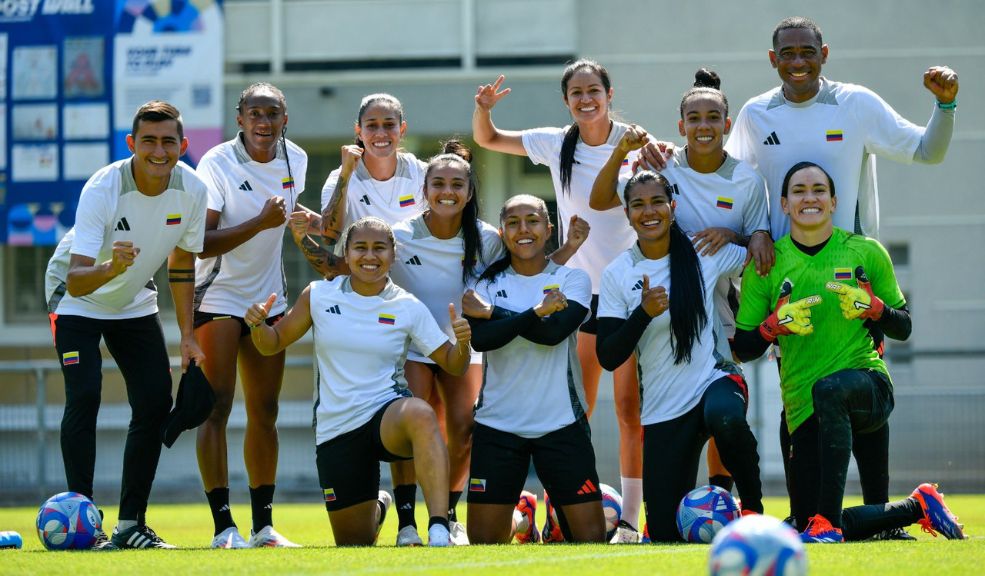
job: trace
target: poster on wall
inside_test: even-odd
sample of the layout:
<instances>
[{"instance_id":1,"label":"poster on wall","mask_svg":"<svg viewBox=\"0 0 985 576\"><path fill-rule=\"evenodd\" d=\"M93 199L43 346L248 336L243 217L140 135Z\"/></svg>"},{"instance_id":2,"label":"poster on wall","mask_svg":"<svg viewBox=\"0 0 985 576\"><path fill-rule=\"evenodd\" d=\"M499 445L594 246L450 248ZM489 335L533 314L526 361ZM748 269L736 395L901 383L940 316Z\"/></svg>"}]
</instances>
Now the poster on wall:
<instances>
[{"instance_id":1,"label":"poster on wall","mask_svg":"<svg viewBox=\"0 0 985 576\"><path fill-rule=\"evenodd\" d=\"M110 162L130 155L126 142L135 110L148 100L163 98L181 110L190 147L183 160L194 165L205 151L222 141L223 14L221 0L173 0L164 3L147 0L32 0L20 2L0 2L0 245L52 245L73 225L78 196L90 175Z\"/></svg>"}]
</instances>

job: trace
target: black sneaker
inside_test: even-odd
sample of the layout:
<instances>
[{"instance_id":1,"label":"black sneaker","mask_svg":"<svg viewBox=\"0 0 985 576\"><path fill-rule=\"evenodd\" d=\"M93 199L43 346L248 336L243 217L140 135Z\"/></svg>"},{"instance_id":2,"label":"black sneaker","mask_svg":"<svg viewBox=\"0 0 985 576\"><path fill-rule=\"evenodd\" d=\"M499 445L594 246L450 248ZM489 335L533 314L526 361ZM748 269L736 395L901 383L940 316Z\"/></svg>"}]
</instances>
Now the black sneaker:
<instances>
[{"instance_id":1,"label":"black sneaker","mask_svg":"<svg viewBox=\"0 0 985 576\"><path fill-rule=\"evenodd\" d=\"M104 531L100 530L94 542L90 548L93 551L116 551L120 549L117 545L114 544Z\"/></svg>"},{"instance_id":2,"label":"black sneaker","mask_svg":"<svg viewBox=\"0 0 985 576\"><path fill-rule=\"evenodd\" d=\"M903 528L899 527L900 528L889 529L876 534L870 538L870 540L877 541L887 540L908 541L913 541L917 540L914 536L910 534Z\"/></svg>"},{"instance_id":3,"label":"black sneaker","mask_svg":"<svg viewBox=\"0 0 985 576\"><path fill-rule=\"evenodd\" d=\"M177 547L169 544L164 541L147 525L140 526L138 525L120 532L118 527L114 530L111 542L120 549L140 549L147 548L170 549L176 549Z\"/></svg>"}]
</instances>

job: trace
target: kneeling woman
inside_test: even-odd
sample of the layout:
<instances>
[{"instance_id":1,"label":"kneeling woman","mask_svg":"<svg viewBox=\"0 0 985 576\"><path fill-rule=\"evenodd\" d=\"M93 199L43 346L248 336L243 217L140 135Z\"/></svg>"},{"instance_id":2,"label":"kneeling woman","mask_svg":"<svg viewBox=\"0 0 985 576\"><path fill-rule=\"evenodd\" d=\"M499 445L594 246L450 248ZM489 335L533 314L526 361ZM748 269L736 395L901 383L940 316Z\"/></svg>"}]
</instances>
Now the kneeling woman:
<instances>
[{"instance_id":1,"label":"kneeling woman","mask_svg":"<svg viewBox=\"0 0 985 576\"><path fill-rule=\"evenodd\" d=\"M532 459L538 475L555 505L566 542L603 542L606 534L594 454L588 427L577 352L577 329L587 317L591 302L591 280L584 271L561 266L545 259L545 245L552 228L544 201L532 196L522 195L509 199L500 213L501 232L508 254L490 266L481 276L474 291L468 291L463 299L463 309L473 329L473 348L486 352L483 383L476 408L468 498L469 508L468 535L472 543L508 543L512 537L512 516Z\"/></svg>"},{"instance_id":2,"label":"kneeling woman","mask_svg":"<svg viewBox=\"0 0 985 576\"><path fill-rule=\"evenodd\" d=\"M633 176L625 188L626 214L637 236L637 243L611 263L603 272L600 295L597 353L603 367L610 370L620 365L636 350L642 392L641 419L643 426L643 491L650 540L663 542L679 540L675 518L677 504L695 485L701 451L710 436L715 436L724 465L733 475L745 512L762 512L757 443L745 419L748 395L743 377L716 354L712 322L714 289L719 278L737 275L744 263L746 250L729 244L712 255L698 257L691 242L674 221L675 206L668 181L653 172L643 171Z\"/></svg>"},{"instance_id":3,"label":"kneeling woman","mask_svg":"<svg viewBox=\"0 0 985 576\"><path fill-rule=\"evenodd\" d=\"M433 411L425 401L411 397L403 373L403 364L410 342L450 374L463 374L469 364L471 331L467 321L456 317L453 303L448 306L456 341L453 345L421 301L392 283L387 275L394 260L395 244L391 229L382 220L370 217L355 222L348 230L344 253L351 275L310 283L284 318L272 327L264 323L274 298L251 307L244 316L259 352L272 355L299 339L312 326L318 374L317 395L315 403L318 472L336 545L373 545L386 508L378 503L379 461L413 459L429 512L429 545L448 545L448 455Z\"/></svg>"}]
</instances>

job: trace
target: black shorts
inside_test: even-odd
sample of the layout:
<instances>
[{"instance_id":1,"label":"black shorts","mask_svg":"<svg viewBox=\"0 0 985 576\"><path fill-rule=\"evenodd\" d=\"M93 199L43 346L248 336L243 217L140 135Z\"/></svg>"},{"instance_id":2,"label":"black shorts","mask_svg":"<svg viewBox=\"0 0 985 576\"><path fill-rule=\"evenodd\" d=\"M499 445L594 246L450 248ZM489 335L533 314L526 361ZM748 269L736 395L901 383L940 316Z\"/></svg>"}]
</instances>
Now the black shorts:
<instances>
[{"instance_id":1,"label":"black shorts","mask_svg":"<svg viewBox=\"0 0 985 576\"><path fill-rule=\"evenodd\" d=\"M383 445L380 434L380 427L385 411L393 403L403 398L398 398L390 401L380 408L367 423L354 430L345 433L320 444L316 448L316 465L327 511L337 511L356 504L377 499L380 482L380 461L390 462L411 459L390 453Z\"/></svg>"},{"instance_id":2,"label":"black shorts","mask_svg":"<svg viewBox=\"0 0 985 576\"><path fill-rule=\"evenodd\" d=\"M241 330L241 337L249 335L249 328L243 318L226 314L221 314L195 311L193 317L193 328L196 329L205 324L214 320L229 319L234 319L240 324ZM272 326L284 317L285 313L281 313L274 316L269 317L265 320L268 326Z\"/></svg>"},{"instance_id":3,"label":"black shorts","mask_svg":"<svg viewBox=\"0 0 985 576\"><path fill-rule=\"evenodd\" d=\"M473 432L470 476L468 488L468 503L515 505L523 489L532 457L536 473L550 496L552 503L559 505L568 505L601 500L595 458L587 422L583 419L538 438L525 438L477 423Z\"/></svg>"},{"instance_id":4,"label":"black shorts","mask_svg":"<svg viewBox=\"0 0 985 576\"><path fill-rule=\"evenodd\" d=\"M599 295L593 293L590 305L590 311L591 313L588 319L580 326L579 331L585 333L595 335L597 334L597 317L599 301Z\"/></svg>"}]
</instances>

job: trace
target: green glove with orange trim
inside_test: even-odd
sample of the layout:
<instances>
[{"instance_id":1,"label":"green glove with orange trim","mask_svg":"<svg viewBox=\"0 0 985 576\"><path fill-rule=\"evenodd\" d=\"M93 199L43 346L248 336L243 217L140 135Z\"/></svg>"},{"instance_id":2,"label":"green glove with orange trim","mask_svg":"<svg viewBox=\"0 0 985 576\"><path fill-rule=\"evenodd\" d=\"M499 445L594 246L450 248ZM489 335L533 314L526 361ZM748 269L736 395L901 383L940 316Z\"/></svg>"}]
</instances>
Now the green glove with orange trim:
<instances>
[{"instance_id":1,"label":"green glove with orange trim","mask_svg":"<svg viewBox=\"0 0 985 576\"><path fill-rule=\"evenodd\" d=\"M813 326L811 322L811 312L810 308L822 302L821 296L813 295L793 302L789 301L792 290L792 282L786 278L781 286L781 291L774 310L760 326L759 331L763 338L770 342L774 342L779 335L806 335L813 332Z\"/></svg>"},{"instance_id":2,"label":"green glove with orange trim","mask_svg":"<svg viewBox=\"0 0 985 576\"><path fill-rule=\"evenodd\" d=\"M883 301L875 296L862 266L858 266L855 270L855 276L857 283L857 288L840 282L828 282L825 287L838 295L843 316L848 320L861 319L877 321L882 317L885 306Z\"/></svg>"}]
</instances>

